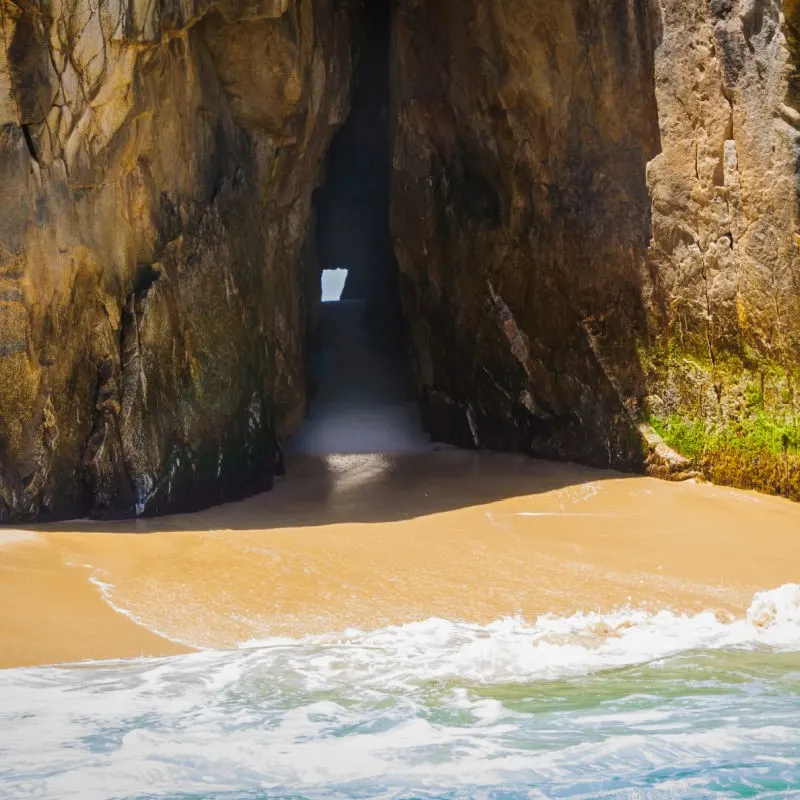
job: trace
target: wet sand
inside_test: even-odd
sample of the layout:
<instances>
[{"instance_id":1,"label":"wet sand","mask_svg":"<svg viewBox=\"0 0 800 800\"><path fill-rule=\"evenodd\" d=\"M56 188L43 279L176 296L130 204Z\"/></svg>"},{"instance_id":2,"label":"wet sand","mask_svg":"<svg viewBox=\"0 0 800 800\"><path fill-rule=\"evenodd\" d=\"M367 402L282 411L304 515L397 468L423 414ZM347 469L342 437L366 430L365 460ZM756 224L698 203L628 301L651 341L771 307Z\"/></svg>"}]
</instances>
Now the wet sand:
<instances>
[{"instance_id":1,"label":"wet sand","mask_svg":"<svg viewBox=\"0 0 800 800\"><path fill-rule=\"evenodd\" d=\"M31 534L0 528L0 667L146 655L166 655L201 647L230 648L249 640L404 623L436 616L482 623L517 613L531 619L545 612L606 611L625 606L693 612L710 608L724 615L743 616L754 592L800 580L800 505L776 498L694 483L676 484L499 454L445 451L401 455L295 456L289 462L290 475L270 493L196 514L112 524L83 522L39 527Z\"/></svg>"}]
</instances>

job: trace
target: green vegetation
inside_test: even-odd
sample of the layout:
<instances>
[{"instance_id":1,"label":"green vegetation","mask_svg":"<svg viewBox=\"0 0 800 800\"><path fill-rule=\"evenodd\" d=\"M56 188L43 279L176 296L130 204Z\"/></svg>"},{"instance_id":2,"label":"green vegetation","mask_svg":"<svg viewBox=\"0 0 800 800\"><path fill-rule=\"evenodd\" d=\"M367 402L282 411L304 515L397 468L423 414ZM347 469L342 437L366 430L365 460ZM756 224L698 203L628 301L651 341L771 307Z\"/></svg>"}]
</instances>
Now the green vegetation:
<instances>
[{"instance_id":1,"label":"green vegetation","mask_svg":"<svg viewBox=\"0 0 800 800\"><path fill-rule=\"evenodd\" d=\"M795 387L800 387L800 367L782 364L745 346L739 353L716 352L713 361L700 346L689 350L674 339L665 346L639 349L640 361L651 394L647 403L647 420L668 446L691 461L693 467L715 483L760 490L800 500L800 397L795 396Z\"/></svg>"},{"instance_id":2,"label":"green vegetation","mask_svg":"<svg viewBox=\"0 0 800 800\"><path fill-rule=\"evenodd\" d=\"M688 458L695 460L701 455L705 448L706 438L706 424L700 420L689 420L678 414L672 414L663 419L652 417L649 421L654 429L669 447Z\"/></svg>"},{"instance_id":3,"label":"green vegetation","mask_svg":"<svg viewBox=\"0 0 800 800\"><path fill-rule=\"evenodd\" d=\"M796 416L780 420L760 408L736 421L728 421L723 424L691 418L675 413L664 418L652 417L649 422L669 446L688 458L696 460L707 454L727 449L754 454L767 453L773 455L797 454L800 450L800 421Z\"/></svg>"},{"instance_id":4,"label":"green vegetation","mask_svg":"<svg viewBox=\"0 0 800 800\"><path fill-rule=\"evenodd\" d=\"M794 500L800 500L800 420L796 417L777 419L762 409L756 409L740 419L723 424L688 418L675 413L665 418L652 417L650 423L668 445L694 462L694 466L715 483L782 495Z\"/></svg>"}]
</instances>

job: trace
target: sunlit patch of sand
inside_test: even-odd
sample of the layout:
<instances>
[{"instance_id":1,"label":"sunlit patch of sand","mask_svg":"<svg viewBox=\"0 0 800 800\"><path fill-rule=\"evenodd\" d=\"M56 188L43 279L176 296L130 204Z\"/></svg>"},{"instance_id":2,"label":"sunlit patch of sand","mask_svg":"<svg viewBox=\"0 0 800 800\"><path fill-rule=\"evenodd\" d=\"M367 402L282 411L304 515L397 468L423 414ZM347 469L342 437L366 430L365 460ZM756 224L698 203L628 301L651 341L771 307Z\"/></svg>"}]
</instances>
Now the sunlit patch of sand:
<instances>
[{"instance_id":1,"label":"sunlit patch of sand","mask_svg":"<svg viewBox=\"0 0 800 800\"><path fill-rule=\"evenodd\" d=\"M37 543L41 543L45 540L41 535L32 531L0 527L0 551L5 546L23 543L33 544Z\"/></svg>"},{"instance_id":2,"label":"sunlit patch of sand","mask_svg":"<svg viewBox=\"0 0 800 800\"><path fill-rule=\"evenodd\" d=\"M755 592L797 580L800 573L800 504L697 484L677 484L495 454L449 451L391 456L302 457L289 462L290 476L271 493L201 513L124 523L41 526L33 548L27 538L0 544L0 664L6 666L82 659L167 654L194 647L234 647L250 639L380 626L436 617L483 623L519 613L531 620L542 613L571 614L579 610L606 612L622 606L694 612L709 608L726 617L742 617Z\"/></svg>"},{"instance_id":3,"label":"sunlit patch of sand","mask_svg":"<svg viewBox=\"0 0 800 800\"><path fill-rule=\"evenodd\" d=\"M74 552L62 542L57 534L30 534L30 538L4 539L0 534L0 619L0 667L54 663L89 659L118 658L175 654L189 649L164 639L112 609L88 580L92 569L71 562Z\"/></svg>"}]
</instances>

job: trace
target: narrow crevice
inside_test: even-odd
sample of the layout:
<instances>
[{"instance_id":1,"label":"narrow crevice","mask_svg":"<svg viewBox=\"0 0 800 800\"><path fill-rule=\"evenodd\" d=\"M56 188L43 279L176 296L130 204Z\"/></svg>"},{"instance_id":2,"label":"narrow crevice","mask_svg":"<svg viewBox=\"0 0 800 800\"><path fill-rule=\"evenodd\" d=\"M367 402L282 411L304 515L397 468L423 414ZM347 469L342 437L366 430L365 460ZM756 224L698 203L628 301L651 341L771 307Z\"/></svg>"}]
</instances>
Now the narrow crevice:
<instances>
[{"instance_id":1,"label":"narrow crevice","mask_svg":"<svg viewBox=\"0 0 800 800\"><path fill-rule=\"evenodd\" d=\"M387 0L368 3L363 12L362 25L356 39L356 67L350 115L331 143L326 162L326 181L315 197L317 217L317 248L321 268L348 268L348 274L342 296L346 300L362 299L365 304L365 320L372 335L386 343L400 344L403 325L398 283L398 270L389 229L391 161L389 137L389 71L392 4Z\"/></svg>"},{"instance_id":2,"label":"narrow crevice","mask_svg":"<svg viewBox=\"0 0 800 800\"><path fill-rule=\"evenodd\" d=\"M288 447L295 452L392 452L424 449L428 443L414 398L398 271L390 229L391 151L389 137L389 82L392 3L388 0L375 0L365 5L354 43L355 69L350 113L331 143L326 159L324 182L314 196L316 252L320 271L325 271L325 290L317 328L312 337L307 368L307 382L310 401L309 416Z\"/></svg>"},{"instance_id":3,"label":"narrow crevice","mask_svg":"<svg viewBox=\"0 0 800 800\"><path fill-rule=\"evenodd\" d=\"M21 128L25 142L31 158L38 166L41 166L40 160L34 140L31 132L31 128L30 124L24 123L21 124Z\"/></svg>"},{"instance_id":4,"label":"narrow crevice","mask_svg":"<svg viewBox=\"0 0 800 800\"><path fill-rule=\"evenodd\" d=\"M133 293L138 300L144 299L155 282L161 277L161 273L150 264L140 264L137 269L133 283Z\"/></svg>"}]
</instances>

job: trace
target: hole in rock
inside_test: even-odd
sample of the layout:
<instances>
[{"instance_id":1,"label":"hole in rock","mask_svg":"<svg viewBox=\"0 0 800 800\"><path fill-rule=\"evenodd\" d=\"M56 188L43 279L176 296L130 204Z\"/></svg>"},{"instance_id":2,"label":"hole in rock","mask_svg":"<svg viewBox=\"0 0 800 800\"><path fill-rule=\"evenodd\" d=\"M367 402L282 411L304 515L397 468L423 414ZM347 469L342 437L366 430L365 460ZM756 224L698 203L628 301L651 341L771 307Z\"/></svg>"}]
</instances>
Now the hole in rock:
<instances>
[{"instance_id":1,"label":"hole in rock","mask_svg":"<svg viewBox=\"0 0 800 800\"><path fill-rule=\"evenodd\" d=\"M366 3L350 114L332 142L327 157L324 185L315 193L316 246L321 272L321 300L317 327L312 337L307 367L310 404L307 419L289 443L290 452L326 454L333 453L403 452L430 448L429 437L424 433L413 392L404 328L397 268L389 227L389 205L391 162L388 124L390 35L391 15L390 2Z\"/></svg>"},{"instance_id":2,"label":"hole in rock","mask_svg":"<svg viewBox=\"0 0 800 800\"><path fill-rule=\"evenodd\" d=\"M334 269L323 269L321 279L321 300L323 303L332 302L337 302L341 299L348 273L347 268L338 268Z\"/></svg>"}]
</instances>

